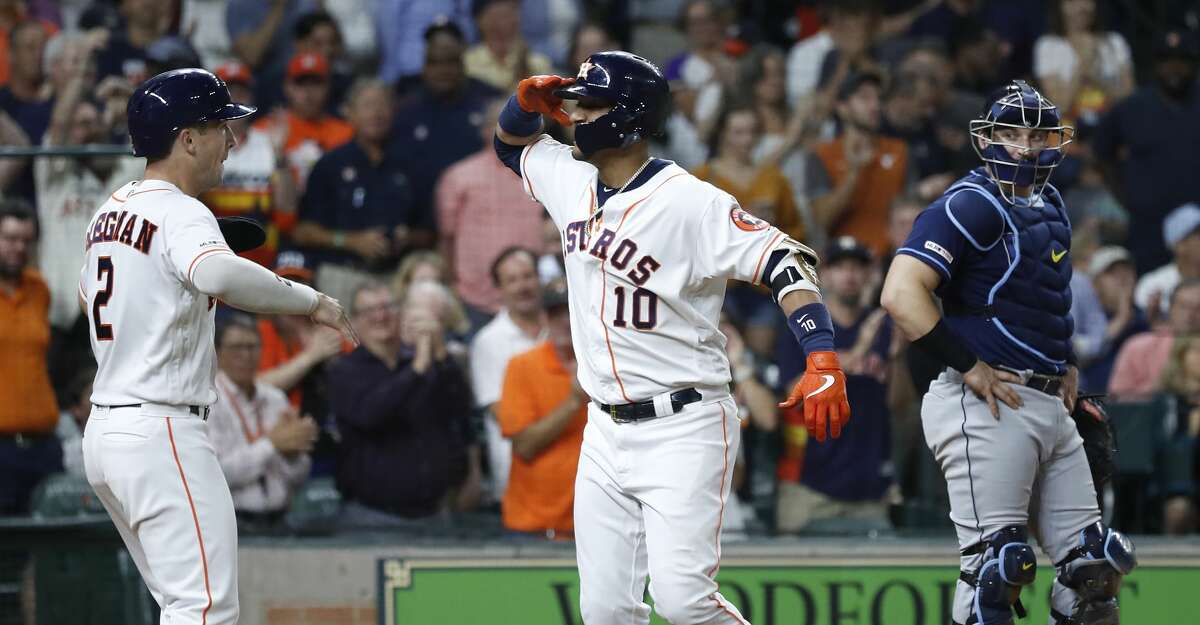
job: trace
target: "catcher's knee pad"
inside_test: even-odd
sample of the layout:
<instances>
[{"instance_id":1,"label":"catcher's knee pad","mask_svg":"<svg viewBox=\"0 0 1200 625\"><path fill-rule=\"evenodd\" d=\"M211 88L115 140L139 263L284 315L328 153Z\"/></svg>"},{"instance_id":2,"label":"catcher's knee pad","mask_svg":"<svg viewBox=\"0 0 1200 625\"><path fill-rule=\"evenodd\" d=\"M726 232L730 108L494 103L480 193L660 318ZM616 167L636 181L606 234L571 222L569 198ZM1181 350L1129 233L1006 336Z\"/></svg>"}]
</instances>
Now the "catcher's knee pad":
<instances>
[{"instance_id":1,"label":"catcher's knee pad","mask_svg":"<svg viewBox=\"0 0 1200 625\"><path fill-rule=\"evenodd\" d=\"M1120 532L1104 526L1099 522L1080 530L1080 543L1055 565L1058 570L1057 582L1075 592L1078 598L1073 614L1067 615L1054 611L1053 615L1059 625L1117 625L1119 621L1117 597L1121 579L1136 567L1137 561L1133 545L1129 538Z\"/></svg>"},{"instance_id":2,"label":"catcher's knee pad","mask_svg":"<svg viewBox=\"0 0 1200 625\"><path fill-rule=\"evenodd\" d=\"M974 572L963 572L960 578L976 587L971 616L966 625L1012 625L1014 609L1023 619L1025 613L1019 599L1019 594L1022 587L1033 583L1036 575L1036 556L1031 546L1027 543L1028 531L1026 526L1006 526L981 542L962 551L963 555L983 554L983 564Z\"/></svg>"}]
</instances>

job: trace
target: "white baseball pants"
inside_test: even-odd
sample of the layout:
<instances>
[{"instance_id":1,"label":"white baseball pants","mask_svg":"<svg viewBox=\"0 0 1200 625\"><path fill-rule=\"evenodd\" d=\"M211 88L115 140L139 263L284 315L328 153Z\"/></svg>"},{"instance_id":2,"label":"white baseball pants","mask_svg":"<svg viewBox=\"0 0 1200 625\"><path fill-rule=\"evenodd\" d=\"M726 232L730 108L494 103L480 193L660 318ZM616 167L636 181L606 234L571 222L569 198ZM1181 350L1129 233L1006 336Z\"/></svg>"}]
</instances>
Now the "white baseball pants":
<instances>
[{"instance_id":1,"label":"white baseball pants","mask_svg":"<svg viewBox=\"0 0 1200 625\"><path fill-rule=\"evenodd\" d=\"M94 407L87 423L83 443L87 477L116 526L143 579L161 609L160 623L164 625L235 625L238 620L236 522L231 494L207 434L206 423L185 408L147 405L140 408L116 408Z\"/></svg>"},{"instance_id":2,"label":"white baseball pants","mask_svg":"<svg viewBox=\"0 0 1200 625\"><path fill-rule=\"evenodd\" d=\"M692 403L676 414L635 423L616 423L594 404L590 404L576 483L574 513L582 615L585 625L646 625L651 609L643 600L649 574L649 589L656 611L672 625L748 624L737 609L719 593L715 577L719 567L721 527L726 510L740 435L740 423L734 403L726 394L722 400Z\"/></svg>"}]
</instances>

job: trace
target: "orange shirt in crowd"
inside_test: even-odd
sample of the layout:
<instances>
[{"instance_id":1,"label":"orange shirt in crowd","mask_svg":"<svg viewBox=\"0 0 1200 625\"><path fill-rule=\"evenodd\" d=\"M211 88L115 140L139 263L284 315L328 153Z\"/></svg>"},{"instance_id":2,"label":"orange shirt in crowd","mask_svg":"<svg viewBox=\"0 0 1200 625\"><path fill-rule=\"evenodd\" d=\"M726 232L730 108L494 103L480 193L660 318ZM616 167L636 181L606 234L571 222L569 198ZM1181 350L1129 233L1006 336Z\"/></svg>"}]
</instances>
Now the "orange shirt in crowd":
<instances>
[{"instance_id":1,"label":"orange shirt in crowd","mask_svg":"<svg viewBox=\"0 0 1200 625\"><path fill-rule=\"evenodd\" d=\"M774 165L760 167L754 179L748 187L742 187L717 173L708 162L695 169L694 176L712 184L733 196L742 208L753 215L770 223L796 240L803 242L805 238L805 226L801 218L794 198L793 189L780 169Z\"/></svg>"},{"instance_id":2,"label":"orange shirt in crowd","mask_svg":"<svg viewBox=\"0 0 1200 625\"><path fill-rule=\"evenodd\" d=\"M299 117L288 111L287 115L288 131L284 146L284 152L301 191L306 184L308 175L316 162L324 153L350 141L354 135L353 127L346 122L330 115L324 115L317 119L307 119ZM263 131L269 131L274 123L272 116L265 116L254 124L254 128Z\"/></svg>"},{"instance_id":3,"label":"orange shirt in crowd","mask_svg":"<svg viewBox=\"0 0 1200 625\"><path fill-rule=\"evenodd\" d=\"M583 405L559 437L531 461L526 461L514 453L508 487L502 498L502 519L506 528L517 531L538 532L552 529L558 532L573 532L573 512L574 484L583 438L587 407ZM543 342L532 349L516 356L509 362L496 414L503 436L511 438L543 418L568 398L572 390L572 376L563 366L550 342Z\"/></svg>"},{"instance_id":4,"label":"orange shirt in crowd","mask_svg":"<svg viewBox=\"0 0 1200 625\"><path fill-rule=\"evenodd\" d=\"M5 329L0 335L0 381L0 434L32 433L53 431L58 421L58 408L48 372L46 355L50 339L50 325L48 320L49 292L47 285L36 270L27 268L23 271L17 289L11 294L0 289L0 323Z\"/></svg>"},{"instance_id":5,"label":"orange shirt in crowd","mask_svg":"<svg viewBox=\"0 0 1200 625\"><path fill-rule=\"evenodd\" d=\"M876 141L876 153L872 161L861 170L845 212L835 220L830 229L830 236L850 235L870 248L877 258L884 257L891 248L887 229L891 203L904 192L907 183L909 169L907 147L902 140L879 136ZM829 177L832 188L836 187L847 175L848 170L842 137L817 145L814 150Z\"/></svg>"},{"instance_id":6,"label":"orange shirt in crowd","mask_svg":"<svg viewBox=\"0 0 1200 625\"><path fill-rule=\"evenodd\" d=\"M303 346L299 340L286 341L277 330L270 318L264 317L257 320L261 344L260 361L258 367L259 372L271 370L289 361L303 350ZM299 411L303 396L301 385L297 384L287 393L290 404Z\"/></svg>"},{"instance_id":7,"label":"orange shirt in crowd","mask_svg":"<svg viewBox=\"0 0 1200 625\"><path fill-rule=\"evenodd\" d=\"M260 361L257 369L260 373L274 369L286 363L296 357L304 349L304 345L299 339L285 340L269 317L260 317L257 322L261 344ZM287 394L290 404L299 411L301 407L303 398L302 385L297 383ZM343 340L342 354L348 353L354 350L354 345Z\"/></svg>"},{"instance_id":8,"label":"orange shirt in crowd","mask_svg":"<svg viewBox=\"0 0 1200 625\"><path fill-rule=\"evenodd\" d=\"M9 82L11 73L10 52L10 31L7 29L0 29L0 87L6 86ZM48 39L59 32L58 26L47 20L39 19L39 20ZM18 14L13 16L12 23L15 24L27 18L23 9L18 7Z\"/></svg>"}]
</instances>

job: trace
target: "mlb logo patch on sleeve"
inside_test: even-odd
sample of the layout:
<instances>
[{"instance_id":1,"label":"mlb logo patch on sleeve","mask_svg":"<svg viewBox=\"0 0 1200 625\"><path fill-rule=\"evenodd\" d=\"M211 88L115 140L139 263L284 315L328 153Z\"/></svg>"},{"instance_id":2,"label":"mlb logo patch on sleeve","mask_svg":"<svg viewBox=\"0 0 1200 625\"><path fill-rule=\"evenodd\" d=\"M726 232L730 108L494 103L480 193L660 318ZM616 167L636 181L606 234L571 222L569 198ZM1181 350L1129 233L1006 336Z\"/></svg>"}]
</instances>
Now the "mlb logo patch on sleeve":
<instances>
[{"instance_id":1,"label":"mlb logo patch on sleeve","mask_svg":"<svg viewBox=\"0 0 1200 625\"><path fill-rule=\"evenodd\" d=\"M949 264L954 262L952 254L946 249L933 241L927 240L924 244L925 249L932 251L945 259Z\"/></svg>"}]
</instances>

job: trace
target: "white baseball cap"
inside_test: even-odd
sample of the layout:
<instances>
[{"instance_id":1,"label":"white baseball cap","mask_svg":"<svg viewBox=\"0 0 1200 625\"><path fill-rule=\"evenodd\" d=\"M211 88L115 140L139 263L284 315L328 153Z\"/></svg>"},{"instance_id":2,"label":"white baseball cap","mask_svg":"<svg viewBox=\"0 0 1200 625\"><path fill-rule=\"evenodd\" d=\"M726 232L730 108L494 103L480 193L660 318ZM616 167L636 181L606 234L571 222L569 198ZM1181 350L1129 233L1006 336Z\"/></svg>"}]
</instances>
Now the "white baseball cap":
<instances>
[{"instance_id":1,"label":"white baseball cap","mask_svg":"<svg viewBox=\"0 0 1200 625\"><path fill-rule=\"evenodd\" d=\"M1102 273L1118 262L1125 262L1133 264L1133 259L1131 253L1121 246L1105 246L1098 249L1092 254L1088 267L1088 275L1094 277Z\"/></svg>"}]
</instances>

